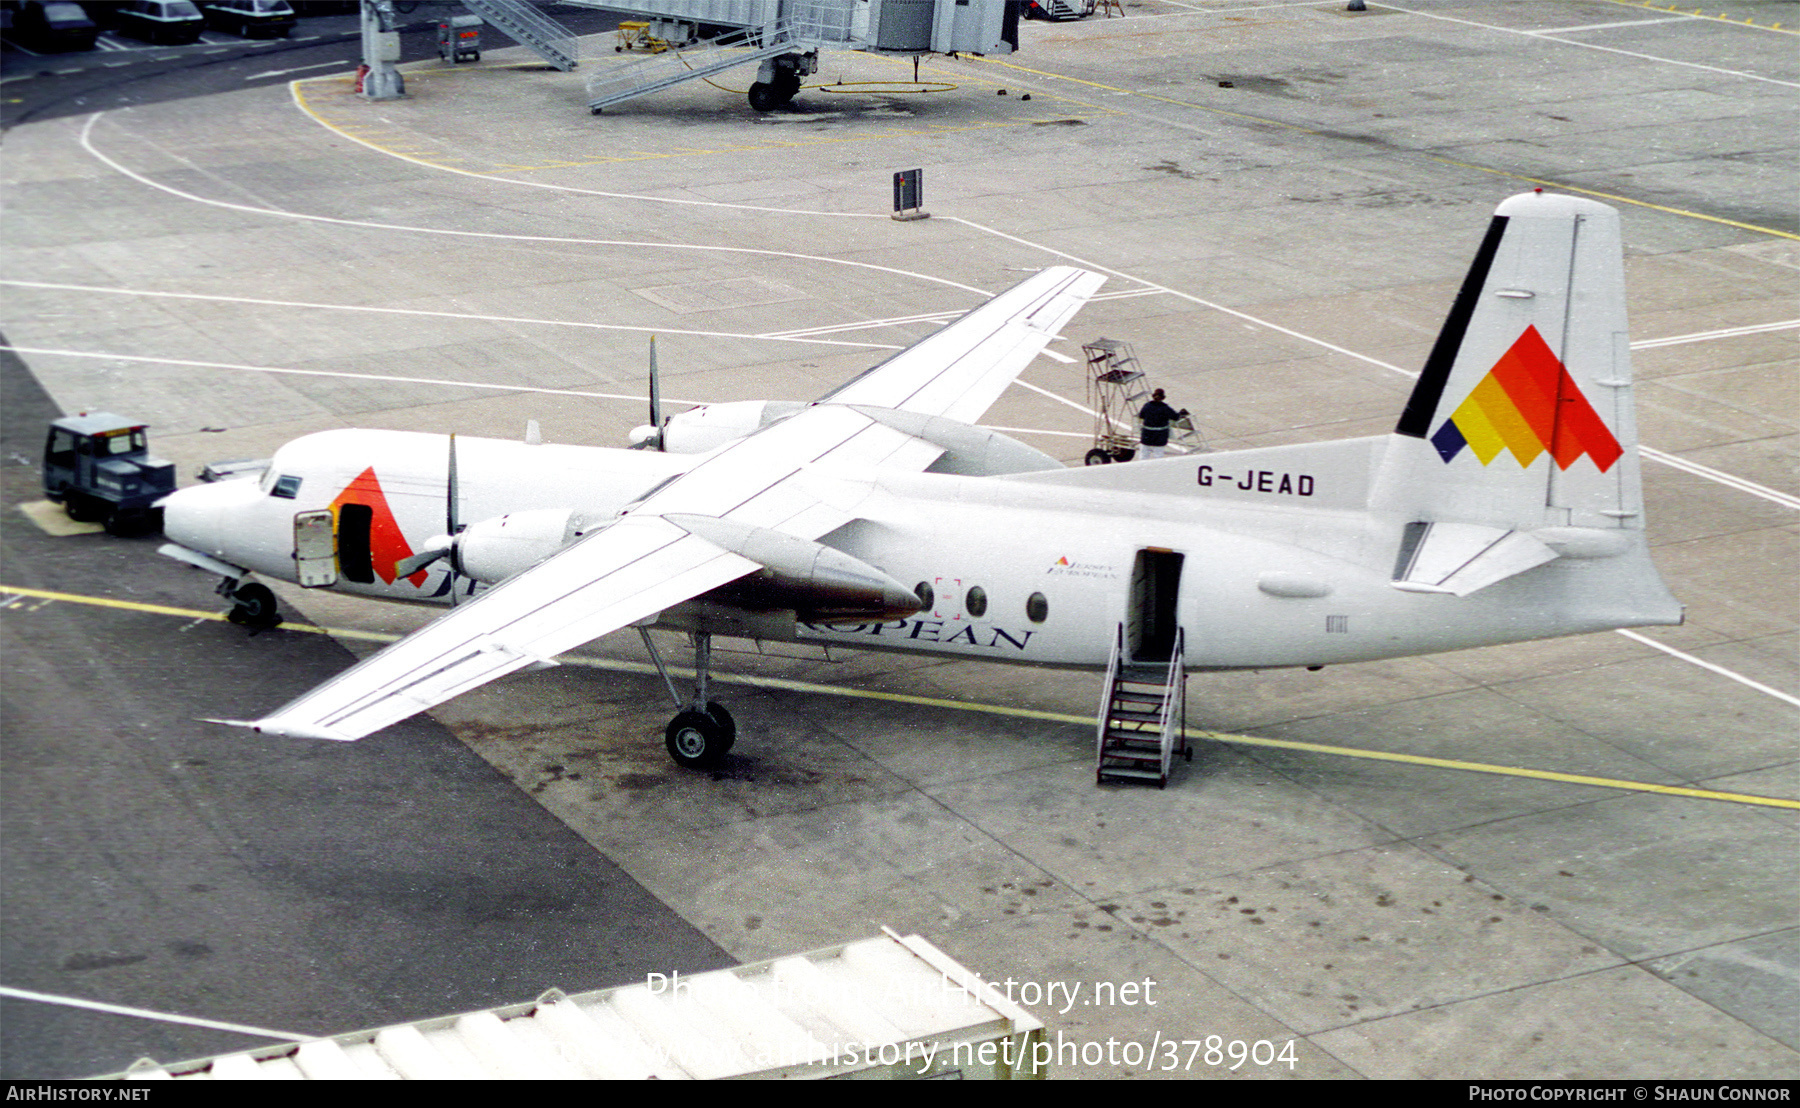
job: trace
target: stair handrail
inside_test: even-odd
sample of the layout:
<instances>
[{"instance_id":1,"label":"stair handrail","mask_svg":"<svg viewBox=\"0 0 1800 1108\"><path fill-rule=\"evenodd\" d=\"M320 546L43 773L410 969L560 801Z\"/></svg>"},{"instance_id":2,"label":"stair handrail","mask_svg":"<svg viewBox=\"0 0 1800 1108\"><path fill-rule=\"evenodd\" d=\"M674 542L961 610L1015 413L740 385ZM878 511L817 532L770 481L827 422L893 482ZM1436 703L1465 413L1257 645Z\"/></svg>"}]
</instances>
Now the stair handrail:
<instances>
[{"instance_id":1,"label":"stair handrail","mask_svg":"<svg viewBox=\"0 0 1800 1108\"><path fill-rule=\"evenodd\" d=\"M1124 649L1124 625L1121 621L1116 628L1115 641L1110 656L1104 686L1102 706L1097 721L1096 746L1096 773L1104 764L1107 732L1112 718L1116 689L1117 676Z\"/></svg>"},{"instance_id":2,"label":"stair handrail","mask_svg":"<svg viewBox=\"0 0 1800 1108\"><path fill-rule=\"evenodd\" d=\"M465 5L489 23L546 58L556 67L565 71L578 67L579 36L521 0L476 0Z\"/></svg>"},{"instance_id":3,"label":"stair handrail","mask_svg":"<svg viewBox=\"0 0 1800 1108\"><path fill-rule=\"evenodd\" d=\"M1175 743L1178 737L1185 740L1185 681L1184 664L1185 642L1184 629L1177 626L1166 676L1167 694L1162 708L1160 764L1161 779L1166 783L1170 773Z\"/></svg>"}]
</instances>

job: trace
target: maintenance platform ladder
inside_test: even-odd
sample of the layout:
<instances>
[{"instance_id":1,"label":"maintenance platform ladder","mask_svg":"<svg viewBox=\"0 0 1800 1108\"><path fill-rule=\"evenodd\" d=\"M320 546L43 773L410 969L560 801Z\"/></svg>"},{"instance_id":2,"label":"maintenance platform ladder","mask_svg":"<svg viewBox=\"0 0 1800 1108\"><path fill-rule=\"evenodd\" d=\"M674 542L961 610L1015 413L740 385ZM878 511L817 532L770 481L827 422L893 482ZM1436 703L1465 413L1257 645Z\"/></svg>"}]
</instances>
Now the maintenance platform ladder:
<instances>
[{"instance_id":1,"label":"maintenance platform ladder","mask_svg":"<svg viewBox=\"0 0 1800 1108\"><path fill-rule=\"evenodd\" d=\"M464 0L465 7L519 43L533 50L558 70L566 72L577 68L577 35L539 12L534 5L523 0Z\"/></svg>"},{"instance_id":2,"label":"maintenance platform ladder","mask_svg":"<svg viewBox=\"0 0 1800 1108\"><path fill-rule=\"evenodd\" d=\"M1166 788L1175 755L1191 761L1193 751L1186 738L1185 709L1184 634L1177 629L1168 661L1135 662L1127 656L1124 624L1118 626L1097 724L1097 783L1113 780L1153 781Z\"/></svg>"},{"instance_id":3,"label":"maintenance platform ladder","mask_svg":"<svg viewBox=\"0 0 1800 1108\"><path fill-rule=\"evenodd\" d=\"M669 49L635 62L595 73L588 83L588 108L596 114L607 107L680 84L707 77L797 49L784 21L764 28L746 28L677 49Z\"/></svg>"}]
</instances>

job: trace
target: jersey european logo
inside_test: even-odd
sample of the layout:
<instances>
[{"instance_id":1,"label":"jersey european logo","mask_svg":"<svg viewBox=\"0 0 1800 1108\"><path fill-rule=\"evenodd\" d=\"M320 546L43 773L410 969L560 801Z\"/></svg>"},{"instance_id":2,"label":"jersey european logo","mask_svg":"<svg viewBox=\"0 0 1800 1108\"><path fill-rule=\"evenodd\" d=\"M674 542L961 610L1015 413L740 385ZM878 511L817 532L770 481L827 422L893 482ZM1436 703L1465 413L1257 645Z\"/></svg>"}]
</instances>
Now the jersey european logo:
<instances>
[{"instance_id":1,"label":"jersey european logo","mask_svg":"<svg viewBox=\"0 0 1800 1108\"><path fill-rule=\"evenodd\" d=\"M1539 454L1548 451L1559 468L1565 470L1585 453L1604 473L1622 456L1621 446L1534 326L1528 327L1430 438L1445 462L1453 460L1467 445L1485 466L1503 450L1510 450L1521 466L1529 466Z\"/></svg>"}]
</instances>

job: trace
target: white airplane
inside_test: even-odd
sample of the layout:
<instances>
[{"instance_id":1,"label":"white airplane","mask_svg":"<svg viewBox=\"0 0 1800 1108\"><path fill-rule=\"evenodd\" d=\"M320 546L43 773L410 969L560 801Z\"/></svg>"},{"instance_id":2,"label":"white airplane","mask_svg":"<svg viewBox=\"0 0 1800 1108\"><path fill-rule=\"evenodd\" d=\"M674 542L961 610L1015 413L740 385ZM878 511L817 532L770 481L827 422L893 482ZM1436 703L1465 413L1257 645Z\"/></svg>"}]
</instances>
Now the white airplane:
<instances>
[{"instance_id":1,"label":"white airplane","mask_svg":"<svg viewBox=\"0 0 1800 1108\"><path fill-rule=\"evenodd\" d=\"M664 735L673 758L687 767L716 763L736 736L729 712L706 697L711 635L805 641L990 661L1105 670L1114 659L1169 661L1188 671L1324 666L1682 620L1648 556L1636 444L1618 212L1596 202L1538 192L1502 202L1392 434L1070 470L1029 446L972 425L1103 282L1098 274L1049 268L811 404L756 402L699 407L645 431L663 450L610 449L362 430L323 431L285 444L261 477L185 488L165 501L166 553L218 573L248 623L272 613L273 597L251 574L375 597L457 604L448 614L267 716L237 723L269 734L353 741L494 679L626 627L666 626L694 633L697 682Z\"/></svg>"}]
</instances>

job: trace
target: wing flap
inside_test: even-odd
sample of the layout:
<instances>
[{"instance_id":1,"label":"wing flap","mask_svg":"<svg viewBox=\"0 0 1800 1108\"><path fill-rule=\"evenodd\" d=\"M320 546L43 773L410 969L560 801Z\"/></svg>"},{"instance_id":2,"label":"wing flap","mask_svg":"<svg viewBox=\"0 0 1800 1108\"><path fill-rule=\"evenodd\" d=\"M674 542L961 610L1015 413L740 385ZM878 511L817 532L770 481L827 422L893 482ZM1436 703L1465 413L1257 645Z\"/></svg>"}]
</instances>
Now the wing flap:
<instances>
[{"instance_id":1,"label":"wing flap","mask_svg":"<svg viewBox=\"0 0 1800 1108\"><path fill-rule=\"evenodd\" d=\"M662 519L628 517L562 552L366 660L273 713L247 725L264 732L314 738L356 739L516 670L528 667L757 570L759 564L726 551Z\"/></svg>"}]
</instances>

